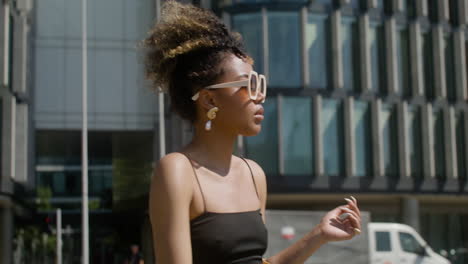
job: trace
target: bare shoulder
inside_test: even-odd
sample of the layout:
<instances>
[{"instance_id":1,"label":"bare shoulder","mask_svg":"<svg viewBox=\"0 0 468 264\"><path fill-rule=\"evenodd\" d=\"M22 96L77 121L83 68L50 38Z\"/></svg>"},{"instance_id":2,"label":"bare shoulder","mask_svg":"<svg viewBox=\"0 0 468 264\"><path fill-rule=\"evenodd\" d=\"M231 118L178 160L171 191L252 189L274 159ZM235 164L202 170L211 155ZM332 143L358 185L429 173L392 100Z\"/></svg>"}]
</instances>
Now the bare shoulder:
<instances>
[{"instance_id":1,"label":"bare shoulder","mask_svg":"<svg viewBox=\"0 0 468 264\"><path fill-rule=\"evenodd\" d=\"M182 170L191 169L190 161L188 159L184 154L177 152L172 152L174 153L170 153L163 157L158 161L156 165L156 169L165 170L169 169L170 170Z\"/></svg>"},{"instance_id":2,"label":"bare shoulder","mask_svg":"<svg viewBox=\"0 0 468 264\"><path fill-rule=\"evenodd\" d=\"M253 173L256 180L258 179L259 180L265 181L265 174L261 166L256 162L250 159L245 158L245 159L249 165L252 170Z\"/></svg>"},{"instance_id":3,"label":"bare shoulder","mask_svg":"<svg viewBox=\"0 0 468 264\"><path fill-rule=\"evenodd\" d=\"M157 162L154 171L152 181L151 191L162 191L165 193L171 193L175 194L180 193L191 193L191 189L192 183L190 175L191 175L192 168L189 159L181 153L174 152L166 155Z\"/></svg>"},{"instance_id":4,"label":"bare shoulder","mask_svg":"<svg viewBox=\"0 0 468 264\"><path fill-rule=\"evenodd\" d=\"M192 257L190 253L190 228L189 224L190 214L190 205L192 197L192 189L193 183L191 179L191 165L189 160L181 153L171 153L160 159L156 164L151 184L149 200L149 214L152 227L153 237L156 242L155 253L157 258L163 263L189 263Z\"/></svg>"},{"instance_id":5,"label":"bare shoulder","mask_svg":"<svg viewBox=\"0 0 468 264\"><path fill-rule=\"evenodd\" d=\"M266 185L267 187L266 180L266 176L261 166L256 162L252 160L245 158L244 158L247 162L252 170L253 175L255 180L255 182L258 188L263 195L264 196L266 196Z\"/></svg>"}]
</instances>

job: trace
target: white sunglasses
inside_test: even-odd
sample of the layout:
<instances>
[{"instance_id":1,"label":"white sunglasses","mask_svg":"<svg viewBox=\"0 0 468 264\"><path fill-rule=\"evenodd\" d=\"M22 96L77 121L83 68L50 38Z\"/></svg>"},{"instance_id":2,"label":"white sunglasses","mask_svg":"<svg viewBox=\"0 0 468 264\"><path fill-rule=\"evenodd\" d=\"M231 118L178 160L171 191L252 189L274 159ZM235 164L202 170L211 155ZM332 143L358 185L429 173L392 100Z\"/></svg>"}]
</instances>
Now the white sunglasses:
<instances>
[{"instance_id":1,"label":"white sunglasses","mask_svg":"<svg viewBox=\"0 0 468 264\"><path fill-rule=\"evenodd\" d=\"M259 94L263 95L264 98L261 103L265 102L267 87L266 80L265 76L254 71L251 71L249 74L248 79L245 80L229 82L212 85L202 88L205 89L216 89L223 88L242 87L246 87L249 94L250 99L256 100ZM199 97L199 92L198 92L190 98L195 102Z\"/></svg>"}]
</instances>

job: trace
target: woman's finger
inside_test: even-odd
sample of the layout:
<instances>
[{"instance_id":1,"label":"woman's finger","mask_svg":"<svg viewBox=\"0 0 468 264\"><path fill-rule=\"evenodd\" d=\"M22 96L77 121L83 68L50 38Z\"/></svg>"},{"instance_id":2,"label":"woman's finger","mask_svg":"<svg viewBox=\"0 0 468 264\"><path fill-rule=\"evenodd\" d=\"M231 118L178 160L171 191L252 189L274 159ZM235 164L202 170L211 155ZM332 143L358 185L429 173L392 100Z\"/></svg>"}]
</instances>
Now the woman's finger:
<instances>
[{"instance_id":1,"label":"woman's finger","mask_svg":"<svg viewBox=\"0 0 468 264\"><path fill-rule=\"evenodd\" d=\"M357 217L355 216L350 214L347 219L348 219L352 227L361 230L361 224Z\"/></svg>"},{"instance_id":2,"label":"woman's finger","mask_svg":"<svg viewBox=\"0 0 468 264\"><path fill-rule=\"evenodd\" d=\"M356 219L360 220L360 216L354 211L346 207L343 207L340 209L346 213L344 214L353 215ZM341 215L340 216L345 215L343 214ZM345 218L344 216L342 217Z\"/></svg>"},{"instance_id":3,"label":"woman's finger","mask_svg":"<svg viewBox=\"0 0 468 264\"><path fill-rule=\"evenodd\" d=\"M360 217L361 215L361 214L356 202L355 202L348 198L344 198L344 199L348 204L349 208L355 211Z\"/></svg>"}]
</instances>

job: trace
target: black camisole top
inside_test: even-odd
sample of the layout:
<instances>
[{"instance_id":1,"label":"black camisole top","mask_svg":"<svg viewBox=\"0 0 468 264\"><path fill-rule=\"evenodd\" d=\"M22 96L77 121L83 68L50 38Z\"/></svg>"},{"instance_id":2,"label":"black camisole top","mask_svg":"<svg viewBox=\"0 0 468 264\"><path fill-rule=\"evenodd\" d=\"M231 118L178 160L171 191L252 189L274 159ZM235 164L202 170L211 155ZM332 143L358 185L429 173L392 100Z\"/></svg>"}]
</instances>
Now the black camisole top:
<instances>
[{"instance_id":1,"label":"black camisole top","mask_svg":"<svg viewBox=\"0 0 468 264\"><path fill-rule=\"evenodd\" d=\"M267 231L263 222L260 209L252 211L228 213L222 213L210 212L206 210L206 204L202 189L195 170L191 161L190 161L198 184L201 192L204 204L204 213L190 221L190 225L192 252L193 264L261 264L263 255L267 247ZM247 161L243 159L249 168L258 198L258 193L252 171Z\"/></svg>"}]
</instances>

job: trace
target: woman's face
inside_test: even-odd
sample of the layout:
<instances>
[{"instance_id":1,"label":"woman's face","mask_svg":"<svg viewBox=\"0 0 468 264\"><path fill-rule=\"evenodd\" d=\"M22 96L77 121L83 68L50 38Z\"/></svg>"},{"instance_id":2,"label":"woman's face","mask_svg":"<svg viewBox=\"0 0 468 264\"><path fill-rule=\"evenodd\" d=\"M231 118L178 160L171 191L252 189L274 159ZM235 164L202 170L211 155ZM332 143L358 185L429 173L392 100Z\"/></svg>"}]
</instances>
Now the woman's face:
<instances>
[{"instance_id":1,"label":"woman's face","mask_svg":"<svg viewBox=\"0 0 468 264\"><path fill-rule=\"evenodd\" d=\"M264 97L259 94L256 100L250 99L247 87L235 87L231 88L213 89L209 91L213 97L215 105L219 108L216 119L212 121L213 123L213 129L222 129L227 132L231 132L245 136L250 136L257 135L261 129L261 123L264 118L264 111L261 103ZM249 73L253 70L252 65L245 60L241 59L236 56L231 54L224 61L221 66L223 69L223 74L216 82L220 83L236 81L248 79Z\"/></svg>"}]
</instances>

